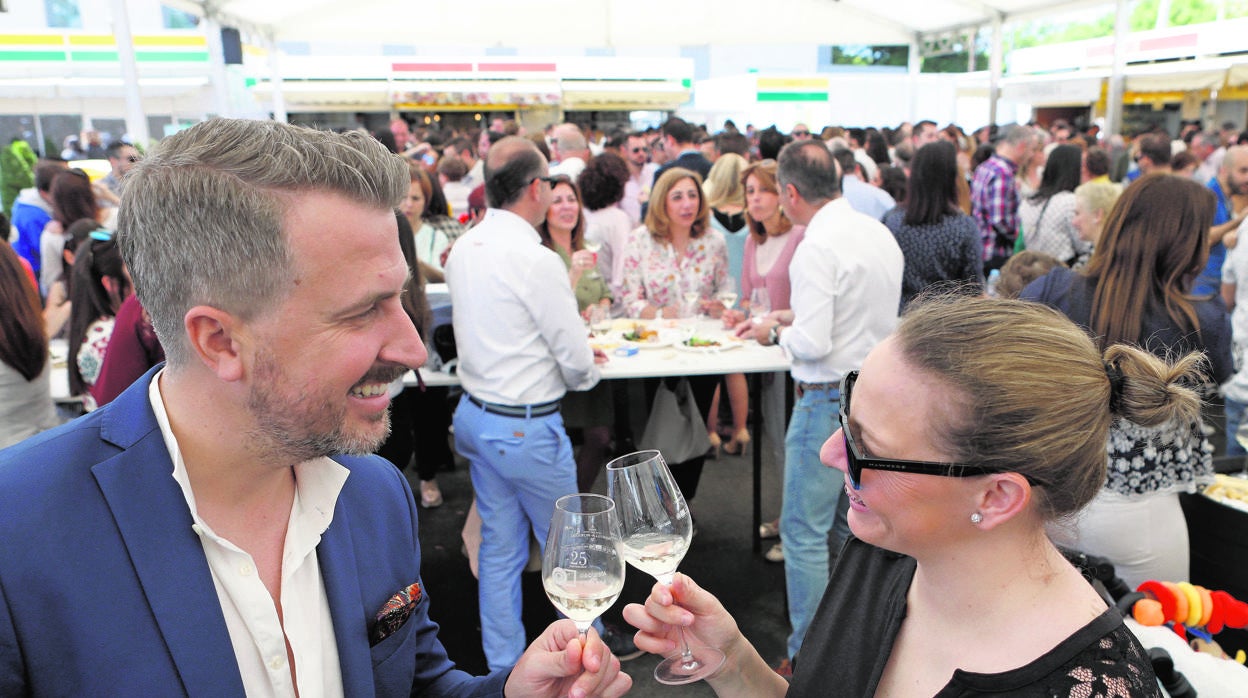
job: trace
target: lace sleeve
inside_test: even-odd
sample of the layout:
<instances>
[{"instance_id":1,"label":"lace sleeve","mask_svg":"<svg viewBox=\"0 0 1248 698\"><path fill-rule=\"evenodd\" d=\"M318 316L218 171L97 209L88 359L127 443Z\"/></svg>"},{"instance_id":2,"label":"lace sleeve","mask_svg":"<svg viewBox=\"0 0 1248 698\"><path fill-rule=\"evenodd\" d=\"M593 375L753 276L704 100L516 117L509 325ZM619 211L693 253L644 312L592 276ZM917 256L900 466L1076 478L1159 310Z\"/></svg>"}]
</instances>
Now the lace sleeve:
<instances>
[{"instance_id":1,"label":"lace sleeve","mask_svg":"<svg viewBox=\"0 0 1248 698\"><path fill-rule=\"evenodd\" d=\"M1046 695L1074 698L1117 697L1162 697L1149 657L1139 643L1125 626L1120 624L1116 628L1102 636L1049 677Z\"/></svg>"}]
</instances>

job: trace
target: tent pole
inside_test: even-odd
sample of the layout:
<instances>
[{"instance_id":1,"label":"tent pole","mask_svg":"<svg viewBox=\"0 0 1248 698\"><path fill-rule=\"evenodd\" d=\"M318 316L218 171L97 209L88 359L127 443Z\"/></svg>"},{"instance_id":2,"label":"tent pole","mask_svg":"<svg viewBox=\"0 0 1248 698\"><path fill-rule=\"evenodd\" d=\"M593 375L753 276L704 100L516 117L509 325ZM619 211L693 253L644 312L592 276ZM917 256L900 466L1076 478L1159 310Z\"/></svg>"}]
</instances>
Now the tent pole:
<instances>
[{"instance_id":1,"label":"tent pole","mask_svg":"<svg viewBox=\"0 0 1248 698\"><path fill-rule=\"evenodd\" d=\"M1128 0L1117 0L1112 69L1106 101L1105 133L1106 137L1121 133L1123 121L1124 72L1125 68L1126 46L1129 29Z\"/></svg>"},{"instance_id":2,"label":"tent pole","mask_svg":"<svg viewBox=\"0 0 1248 698\"><path fill-rule=\"evenodd\" d=\"M1000 88L999 83L1003 70L1003 15L999 12L995 12L992 19L992 49L990 54L989 81L989 125L997 124L998 119L998 102L1000 94ZM975 49L973 45L969 48L973 53Z\"/></svg>"},{"instance_id":3,"label":"tent pole","mask_svg":"<svg viewBox=\"0 0 1248 698\"><path fill-rule=\"evenodd\" d=\"M133 144L146 148L151 140L146 116L143 109L138 77L136 57L128 15L126 0L112 0L112 9L113 29L124 86L126 110L126 129Z\"/></svg>"}]
</instances>

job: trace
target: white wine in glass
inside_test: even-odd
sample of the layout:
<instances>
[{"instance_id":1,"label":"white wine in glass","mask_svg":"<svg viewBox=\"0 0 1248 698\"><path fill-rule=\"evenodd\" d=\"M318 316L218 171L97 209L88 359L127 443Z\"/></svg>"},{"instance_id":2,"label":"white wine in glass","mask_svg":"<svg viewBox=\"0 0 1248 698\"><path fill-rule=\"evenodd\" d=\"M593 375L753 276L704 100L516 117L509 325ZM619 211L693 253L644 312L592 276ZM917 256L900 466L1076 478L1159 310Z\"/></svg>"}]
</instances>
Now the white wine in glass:
<instances>
[{"instance_id":1,"label":"white wine in glass","mask_svg":"<svg viewBox=\"0 0 1248 698\"><path fill-rule=\"evenodd\" d=\"M670 586L678 566L688 549L692 535L692 521L688 506L658 450L648 450L622 456L607 464L608 489L619 517L625 558L629 564L655 577L660 583ZM725 660L723 652L715 648L702 646L690 647L683 628L679 628L681 650L666 658L656 666L654 676L659 682L670 685L680 685L702 680L719 670Z\"/></svg>"},{"instance_id":2,"label":"white wine in glass","mask_svg":"<svg viewBox=\"0 0 1248 698\"><path fill-rule=\"evenodd\" d=\"M554 606L564 615L575 622L583 643L591 623L616 601L623 587L625 566L619 524L613 501L607 497L591 494L574 494L562 497L556 501L543 554L542 577L544 590Z\"/></svg>"},{"instance_id":3,"label":"white wine in glass","mask_svg":"<svg viewBox=\"0 0 1248 698\"><path fill-rule=\"evenodd\" d=\"M584 239L583 244L584 249L594 254L594 268L587 273L587 278L599 278L600 274L597 267L598 261L598 254L602 247L603 243L601 240Z\"/></svg>"},{"instance_id":4,"label":"white wine in glass","mask_svg":"<svg viewBox=\"0 0 1248 698\"><path fill-rule=\"evenodd\" d=\"M735 304L738 298L738 290L737 285L734 279L730 277L725 280L716 293L716 298L723 306L725 310L731 309Z\"/></svg>"}]
</instances>

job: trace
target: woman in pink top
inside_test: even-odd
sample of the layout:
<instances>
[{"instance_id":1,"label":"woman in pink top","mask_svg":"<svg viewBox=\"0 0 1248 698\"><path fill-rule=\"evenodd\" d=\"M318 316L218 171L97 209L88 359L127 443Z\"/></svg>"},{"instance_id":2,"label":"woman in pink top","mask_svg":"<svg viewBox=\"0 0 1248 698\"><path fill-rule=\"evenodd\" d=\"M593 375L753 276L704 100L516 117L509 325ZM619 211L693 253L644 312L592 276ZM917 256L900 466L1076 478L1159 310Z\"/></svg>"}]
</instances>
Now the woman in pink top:
<instances>
[{"instance_id":1,"label":"woman in pink top","mask_svg":"<svg viewBox=\"0 0 1248 698\"><path fill-rule=\"evenodd\" d=\"M795 226L780 209L775 160L766 160L749 166L742 174L747 204L746 218L750 234L745 246L741 284L742 307L748 309L750 295L755 288L767 289L771 311L790 309L790 286L789 266L796 248L804 237L804 226ZM783 462L785 373L763 376L764 384L760 398L764 425L764 443L775 462ZM729 400L735 405L738 400L745 401L748 395L744 375L728 380ZM741 327L749 325L742 311L725 312L725 322ZM764 537L779 536L778 520L762 524L760 534ZM775 562L783 561L783 551L778 543L765 554L766 559ZM728 452L740 437L739 432L725 448ZM771 424L782 428L769 428Z\"/></svg>"}]
</instances>

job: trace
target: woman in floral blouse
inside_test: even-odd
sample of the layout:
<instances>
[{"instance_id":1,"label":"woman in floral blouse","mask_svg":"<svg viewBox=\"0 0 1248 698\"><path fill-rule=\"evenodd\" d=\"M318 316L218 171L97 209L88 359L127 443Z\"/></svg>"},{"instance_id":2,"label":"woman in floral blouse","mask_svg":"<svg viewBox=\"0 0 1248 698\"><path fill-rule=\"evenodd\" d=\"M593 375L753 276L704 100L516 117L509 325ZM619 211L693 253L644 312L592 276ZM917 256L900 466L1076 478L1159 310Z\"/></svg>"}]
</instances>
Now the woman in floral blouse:
<instances>
[{"instance_id":1,"label":"woman in floral blouse","mask_svg":"<svg viewBox=\"0 0 1248 698\"><path fill-rule=\"evenodd\" d=\"M702 193L700 176L687 169L672 168L659 177L652 190L645 224L632 232L626 245L621 287L622 305L631 316L651 319L660 315L669 318L679 317L684 293L696 293L699 310L718 318L724 307L714 298L729 278L726 244L721 233L709 227L709 208ZM663 379L673 390L679 380L688 380L699 412L705 420L720 378L716 375ZM687 501L694 499L705 458L701 456L670 466L673 476ZM657 380L650 387L657 388Z\"/></svg>"},{"instance_id":2,"label":"woman in floral blouse","mask_svg":"<svg viewBox=\"0 0 1248 698\"><path fill-rule=\"evenodd\" d=\"M681 168L672 168L663 174L654 185L644 225L631 232L625 248L624 273L621 285L622 305L631 316L652 319L662 310L665 317L678 317L683 293L697 293L701 309L715 317L720 315L723 307L713 298L729 277L726 245L722 235L709 227L709 209L702 194L700 177L694 172Z\"/></svg>"}]
</instances>

